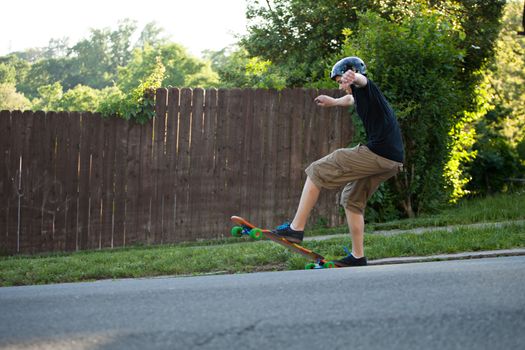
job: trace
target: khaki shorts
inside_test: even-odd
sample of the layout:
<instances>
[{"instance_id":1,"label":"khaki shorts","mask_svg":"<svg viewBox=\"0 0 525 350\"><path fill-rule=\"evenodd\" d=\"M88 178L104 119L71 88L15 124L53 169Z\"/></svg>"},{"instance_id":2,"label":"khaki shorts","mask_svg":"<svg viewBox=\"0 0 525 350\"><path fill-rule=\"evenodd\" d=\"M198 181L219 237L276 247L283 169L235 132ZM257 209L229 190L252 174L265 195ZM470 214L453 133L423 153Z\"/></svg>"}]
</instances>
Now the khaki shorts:
<instances>
[{"instance_id":1,"label":"khaki shorts","mask_svg":"<svg viewBox=\"0 0 525 350\"><path fill-rule=\"evenodd\" d=\"M353 148L349 148L339 149L321 159L312 163L305 171L314 184L320 188L333 189L338 189L344 186L342 193L340 202L343 207L354 212L363 214L368 200L377 189L381 183L392 177L402 170L403 164L380 156L369 150L369 148L363 145L359 145Z\"/></svg>"}]
</instances>

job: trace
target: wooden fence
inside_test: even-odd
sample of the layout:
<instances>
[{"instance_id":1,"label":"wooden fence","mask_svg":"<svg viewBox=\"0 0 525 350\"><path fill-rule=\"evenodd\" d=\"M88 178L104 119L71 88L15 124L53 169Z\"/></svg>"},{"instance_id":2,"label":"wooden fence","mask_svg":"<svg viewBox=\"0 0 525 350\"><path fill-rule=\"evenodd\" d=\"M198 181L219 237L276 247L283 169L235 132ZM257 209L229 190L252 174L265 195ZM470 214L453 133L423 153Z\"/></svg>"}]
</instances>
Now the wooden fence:
<instances>
[{"instance_id":1,"label":"wooden fence","mask_svg":"<svg viewBox=\"0 0 525 350\"><path fill-rule=\"evenodd\" d=\"M339 94L333 90L325 91L294 89L279 91L242 89L159 89L156 93L156 117L144 126L117 118L104 119L93 113L0 111L0 251L7 253L28 253L121 247L136 244L157 244L220 237L229 235L230 215L241 215L262 226L271 227L294 215L305 177L304 169L308 164L335 149L346 146L351 136L351 120L344 108L325 109L316 106L313 100L318 93ZM335 192L323 192L311 219L313 223L322 218L330 225L342 223Z\"/></svg>"}]
</instances>

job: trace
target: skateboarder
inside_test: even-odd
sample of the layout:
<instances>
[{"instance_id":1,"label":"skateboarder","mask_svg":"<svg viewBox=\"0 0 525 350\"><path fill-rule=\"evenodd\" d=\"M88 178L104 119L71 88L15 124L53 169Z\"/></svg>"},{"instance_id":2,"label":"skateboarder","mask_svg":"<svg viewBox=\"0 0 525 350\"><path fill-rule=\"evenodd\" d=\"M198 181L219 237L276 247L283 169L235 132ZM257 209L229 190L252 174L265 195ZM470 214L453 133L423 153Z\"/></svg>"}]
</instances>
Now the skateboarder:
<instances>
[{"instance_id":1,"label":"skateboarder","mask_svg":"<svg viewBox=\"0 0 525 350\"><path fill-rule=\"evenodd\" d=\"M305 170L307 177L293 222L278 226L273 232L297 244L302 241L307 220L318 198L321 188L332 189L343 188L340 203L344 207L352 241L352 251L348 256L334 262L339 266L363 266L368 263L364 253L364 213L367 201L382 183L402 170L404 157L404 148L400 129L393 110L380 90L366 75L366 66L359 57L348 57L339 61L333 66L330 77L339 84L339 88L348 94L338 99L323 94L315 98L315 103L320 107L349 106L355 105L356 111L363 123L367 137L367 145L359 145L353 148L339 149L321 159L314 162Z\"/></svg>"}]
</instances>

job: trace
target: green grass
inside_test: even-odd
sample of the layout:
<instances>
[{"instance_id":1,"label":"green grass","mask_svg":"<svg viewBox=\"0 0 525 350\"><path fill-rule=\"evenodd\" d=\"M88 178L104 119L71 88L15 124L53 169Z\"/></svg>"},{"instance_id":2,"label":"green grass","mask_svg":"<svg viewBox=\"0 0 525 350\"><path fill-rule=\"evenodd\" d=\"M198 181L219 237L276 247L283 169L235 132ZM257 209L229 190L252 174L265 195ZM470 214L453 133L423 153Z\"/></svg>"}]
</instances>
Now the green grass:
<instances>
[{"instance_id":1,"label":"green grass","mask_svg":"<svg viewBox=\"0 0 525 350\"><path fill-rule=\"evenodd\" d=\"M521 220L525 219L525 192L522 191L510 194L500 194L483 198L477 198L462 201L456 205L449 208L445 209L439 213L431 215L422 215L413 219L409 219L397 220L384 223L371 223L366 225L366 231L370 232L383 230L402 229L409 229L423 227L432 227L469 224L477 223ZM338 227L325 229L308 230L305 235L312 236L339 233L347 233L348 229L346 225Z\"/></svg>"},{"instance_id":2,"label":"green grass","mask_svg":"<svg viewBox=\"0 0 525 350\"><path fill-rule=\"evenodd\" d=\"M270 241L261 241L220 245L143 247L101 251L30 257L9 257L0 259L0 285L4 286L85 281L101 279L171 275L194 275L210 273L238 273L260 271L295 269L302 269L307 261L301 257ZM510 224L500 228L463 228L452 231L434 231L423 235L411 234L401 234L393 236L367 235L365 239L366 252L369 259L418 255L419 256L470 251L517 248L525 246L525 224ZM322 253L330 260L344 255L342 246L350 246L350 239L345 237L321 241L307 241L304 245L309 248Z\"/></svg>"},{"instance_id":3,"label":"green grass","mask_svg":"<svg viewBox=\"0 0 525 350\"><path fill-rule=\"evenodd\" d=\"M289 251L278 245L268 241L254 242L249 240L232 238L228 240L197 242L166 246L135 247L122 249L27 256L0 257L0 286L6 286L86 281L90 280L173 275L182 276L215 273L245 273L249 272L294 269L302 269L307 261L300 256ZM525 223L508 223L501 227L465 228L458 228L452 231L434 231L423 234L411 234L407 233L390 236L367 234L365 238L365 246L367 257L371 260L392 257L433 255L469 251L521 248L525 247ZM524 196L519 194L505 196L501 195L481 200L465 202L453 209L444 211L438 215L397 222L388 228L405 229L424 226L437 226L525 219ZM344 255L343 246L350 246L350 237L341 237L320 241L305 241L303 245L322 254L330 260ZM385 229L385 225L379 229Z\"/></svg>"}]
</instances>

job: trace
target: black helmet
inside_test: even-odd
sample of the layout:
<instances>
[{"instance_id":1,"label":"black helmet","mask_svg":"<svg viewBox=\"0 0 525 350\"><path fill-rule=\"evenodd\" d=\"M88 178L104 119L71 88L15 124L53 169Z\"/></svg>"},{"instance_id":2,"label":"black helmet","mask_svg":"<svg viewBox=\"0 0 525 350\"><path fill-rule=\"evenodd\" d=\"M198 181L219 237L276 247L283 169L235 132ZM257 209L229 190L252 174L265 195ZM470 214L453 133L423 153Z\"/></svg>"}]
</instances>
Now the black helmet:
<instances>
[{"instance_id":1,"label":"black helmet","mask_svg":"<svg viewBox=\"0 0 525 350\"><path fill-rule=\"evenodd\" d=\"M366 73L366 66L364 62L358 57L353 56L344 58L339 61L334 65L330 74L330 78L334 81L336 76L341 76L347 71L351 69L355 72L365 75Z\"/></svg>"}]
</instances>

